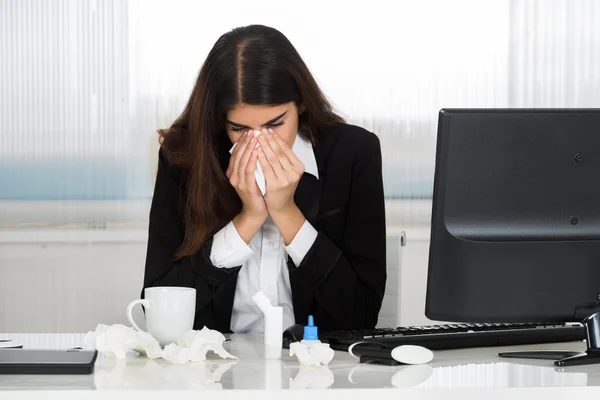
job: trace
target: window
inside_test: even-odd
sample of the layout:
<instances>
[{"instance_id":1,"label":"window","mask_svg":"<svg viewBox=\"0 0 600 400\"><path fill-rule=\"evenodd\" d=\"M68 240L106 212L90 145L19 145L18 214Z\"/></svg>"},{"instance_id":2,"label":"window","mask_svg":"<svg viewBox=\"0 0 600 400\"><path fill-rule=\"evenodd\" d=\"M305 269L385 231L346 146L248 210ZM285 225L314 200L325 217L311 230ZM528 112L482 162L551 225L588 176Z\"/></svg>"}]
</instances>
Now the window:
<instances>
[{"instance_id":1,"label":"window","mask_svg":"<svg viewBox=\"0 0 600 400\"><path fill-rule=\"evenodd\" d=\"M136 0L78 1L31 0L0 2L0 224L93 222L98 223L139 222L145 220L151 195L158 147L156 129L168 126L183 108L203 60L218 37L233 27L259 22L279 29L292 41L337 109L350 121L378 134L382 141L386 198L400 205L401 218L408 219L415 210L411 203L430 201L432 190L438 109L445 107L595 107L600 101L600 31L594 22L600 20L600 6L591 0L557 2L500 0L482 2L477 0L400 2L370 1L361 7L342 2L306 1L303 7L281 7L278 1L250 2L244 1L220 2Z\"/></svg>"}]
</instances>

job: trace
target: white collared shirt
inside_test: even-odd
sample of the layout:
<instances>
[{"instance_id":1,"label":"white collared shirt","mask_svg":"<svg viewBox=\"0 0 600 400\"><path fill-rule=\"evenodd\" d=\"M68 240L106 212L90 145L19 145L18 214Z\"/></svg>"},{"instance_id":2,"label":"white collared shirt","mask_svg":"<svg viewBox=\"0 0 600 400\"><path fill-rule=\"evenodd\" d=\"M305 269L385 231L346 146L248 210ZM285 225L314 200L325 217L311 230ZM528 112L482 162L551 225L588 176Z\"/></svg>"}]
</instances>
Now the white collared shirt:
<instances>
[{"instance_id":1,"label":"white collared shirt","mask_svg":"<svg viewBox=\"0 0 600 400\"><path fill-rule=\"evenodd\" d=\"M230 268L242 265L237 278L230 328L234 333L262 332L264 328L263 314L253 302L252 297L257 291L262 290L274 306L283 306L283 330L295 323L291 289L287 264L287 255L289 255L296 266L299 266L316 239L318 233L308 221L304 223L290 244L285 247L284 240L270 216L247 245L240 236L232 221L214 235L210 258L216 268ZM318 169L311 142L298 134L291 149L303 164L306 172L318 178Z\"/></svg>"}]
</instances>

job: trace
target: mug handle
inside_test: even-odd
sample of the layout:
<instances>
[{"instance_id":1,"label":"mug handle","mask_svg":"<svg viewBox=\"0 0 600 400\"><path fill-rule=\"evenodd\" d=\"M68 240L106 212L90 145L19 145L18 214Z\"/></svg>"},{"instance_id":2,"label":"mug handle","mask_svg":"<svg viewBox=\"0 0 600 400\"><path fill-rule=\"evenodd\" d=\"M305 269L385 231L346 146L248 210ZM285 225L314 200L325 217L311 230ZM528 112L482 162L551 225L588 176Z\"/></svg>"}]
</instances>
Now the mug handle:
<instances>
[{"instance_id":1,"label":"mug handle","mask_svg":"<svg viewBox=\"0 0 600 400\"><path fill-rule=\"evenodd\" d=\"M140 304L146 308L146 309L150 309L150 304L148 300L144 299L136 299L138 300L131 301L128 305L126 311L128 321L133 328L138 331L143 332L135 322L132 315L132 310L135 305Z\"/></svg>"}]
</instances>

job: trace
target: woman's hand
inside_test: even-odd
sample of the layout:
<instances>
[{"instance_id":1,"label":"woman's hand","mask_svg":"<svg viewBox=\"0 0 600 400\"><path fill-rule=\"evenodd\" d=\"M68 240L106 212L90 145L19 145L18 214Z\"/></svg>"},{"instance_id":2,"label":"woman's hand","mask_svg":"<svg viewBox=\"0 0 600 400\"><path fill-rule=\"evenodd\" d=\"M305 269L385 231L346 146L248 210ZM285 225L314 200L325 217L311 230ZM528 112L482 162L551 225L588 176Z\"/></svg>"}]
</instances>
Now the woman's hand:
<instances>
[{"instance_id":1,"label":"woman's hand","mask_svg":"<svg viewBox=\"0 0 600 400\"><path fill-rule=\"evenodd\" d=\"M243 208L240 215L247 217L257 222L261 226L268 216L265 200L257 185L255 178L256 161L258 156L257 145L257 141L252 131L246 131L238 142L232 153L226 175L230 183L235 189L243 204Z\"/></svg>"},{"instance_id":2,"label":"woman's hand","mask_svg":"<svg viewBox=\"0 0 600 400\"><path fill-rule=\"evenodd\" d=\"M268 212L272 215L295 207L294 196L298 183L304 172L304 166L284 141L271 129L267 129L263 134L259 135L258 159L265 175L266 185L266 191L265 200Z\"/></svg>"}]
</instances>

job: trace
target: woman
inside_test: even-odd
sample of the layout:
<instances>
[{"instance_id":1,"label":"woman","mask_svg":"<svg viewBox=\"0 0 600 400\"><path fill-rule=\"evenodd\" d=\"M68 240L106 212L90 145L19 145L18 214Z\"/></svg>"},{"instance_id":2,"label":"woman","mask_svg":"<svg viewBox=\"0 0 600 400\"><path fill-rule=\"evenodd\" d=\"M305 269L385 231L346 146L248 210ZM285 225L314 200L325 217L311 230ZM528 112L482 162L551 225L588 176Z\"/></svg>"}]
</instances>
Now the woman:
<instances>
[{"instance_id":1,"label":"woman","mask_svg":"<svg viewBox=\"0 0 600 400\"><path fill-rule=\"evenodd\" d=\"M379 140L374 134L355 126L347 125L332 109L294 47L280 31L263 26L249 26L230 31L218 39L202 67L187 106L170 128L162 131L157 177L151 210L144 286L183 286L196 288L197 302L194 329L206 327L224 332L255 332L263 329L262 315L251 299L261 289L273 304L283 306L285 327L304 322L311 313L322 330L370 328L376 325L385 287L385 217ZM255 177L258 169L264 175L266 191L264 197Z\"/></svg>"}]
</instances>

